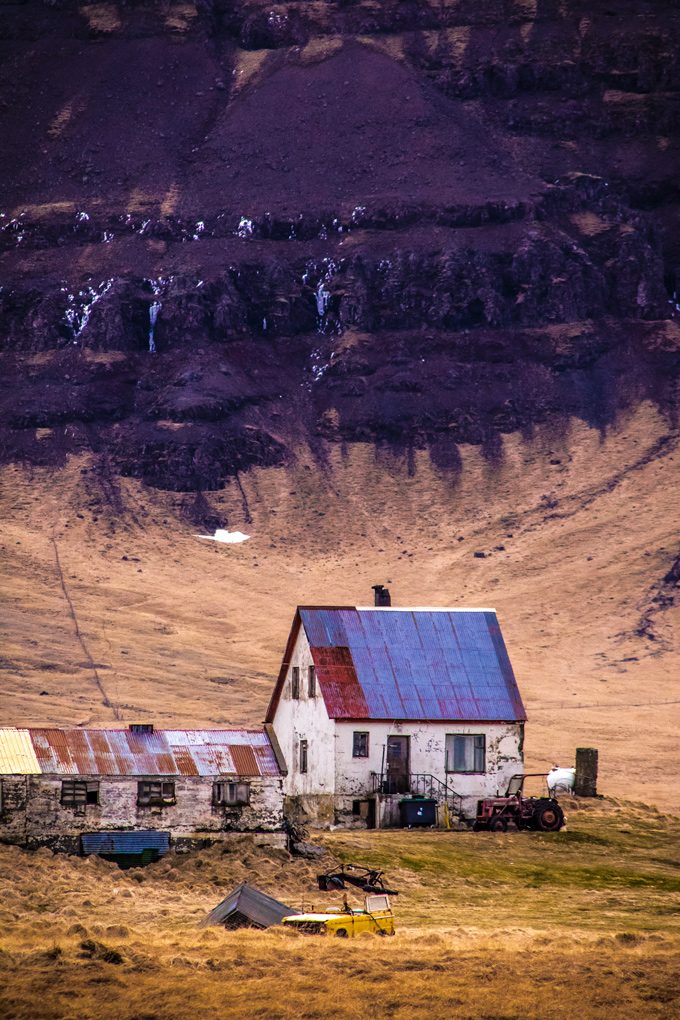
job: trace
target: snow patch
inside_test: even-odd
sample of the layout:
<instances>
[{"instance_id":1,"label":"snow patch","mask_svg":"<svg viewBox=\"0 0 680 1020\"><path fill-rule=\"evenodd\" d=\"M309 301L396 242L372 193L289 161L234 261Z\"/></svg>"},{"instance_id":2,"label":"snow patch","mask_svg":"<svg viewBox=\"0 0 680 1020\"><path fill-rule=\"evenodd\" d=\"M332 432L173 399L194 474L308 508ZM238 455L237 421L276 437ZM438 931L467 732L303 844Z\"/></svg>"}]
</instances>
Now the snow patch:
<instances>
[{"instance_id":1,"label":"snow patch","mask_svg":"<svg viewBox=\"0 0 680 1020\"><path fill-rule=\"evenodd\" d=\"M64 319L71 331L74 342L80 337L87 325L95 304L109 291L113 284L113 278L103 281L95 287L88 286L78 291L77 295L73 293L67 293L67 307L64 314ZM66 292L66 287L61 287L62 292Z\"/></svg>"},{"instance_id":2,"label":"snow patch","mask_svg":"<svg viewBox=\"0 0 680 1020\"><path fill-rule=\"evenodd\" d=\"M252 220L243 216L240 219L238 227L236 232L238 237L243 238L247 238L252 236L254 232L254 225Z\"/></svg>"},{"instance_id":3,"label":"snow patch","mask_svg":"<svg viewBox=\"0 0 680 1020\"><path fill-rule=\"evenodd\" d=\"M194 535L200 539L214 541L225 544L238 544L248 540L251 536L239 531L235 531L231 532L226 529L216 529L213 535Z\"/></svg>"}]
</instances>

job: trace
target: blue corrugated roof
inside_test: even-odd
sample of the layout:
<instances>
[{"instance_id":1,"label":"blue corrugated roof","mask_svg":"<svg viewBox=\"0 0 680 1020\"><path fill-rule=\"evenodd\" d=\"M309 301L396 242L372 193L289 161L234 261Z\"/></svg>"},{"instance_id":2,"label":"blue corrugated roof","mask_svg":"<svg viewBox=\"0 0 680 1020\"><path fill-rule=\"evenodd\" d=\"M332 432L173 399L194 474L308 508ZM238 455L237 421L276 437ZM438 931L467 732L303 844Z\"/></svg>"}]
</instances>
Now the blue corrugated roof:
<instances>
[{"instance_id":1,"label":"blue corrugated roof","mask_svg":"<svg viewBox=\"0 0 680 1020\"><path fill-rule=\"evenodd\" d=\"M320 687L330 718L486 721L524 721L526 714L494 610L332 608L300 607L300 617L315 660ZM335 656L328 653L329 647L336 650Z\"/></svg>"},{"instance_id":2,"label":"blue corrugated roof","mask_svg":"<svg viewBox=\"0 0 680 1020\"><path fill-rule=\"evenodd\" d=\"M85 833L81 835L81 846L83 854L141 854L144 850L155 849L161 856L168 852L170 836L168 832L149 830L140 831L104 831L92 833Z\"/></svg>"}]
</instances>

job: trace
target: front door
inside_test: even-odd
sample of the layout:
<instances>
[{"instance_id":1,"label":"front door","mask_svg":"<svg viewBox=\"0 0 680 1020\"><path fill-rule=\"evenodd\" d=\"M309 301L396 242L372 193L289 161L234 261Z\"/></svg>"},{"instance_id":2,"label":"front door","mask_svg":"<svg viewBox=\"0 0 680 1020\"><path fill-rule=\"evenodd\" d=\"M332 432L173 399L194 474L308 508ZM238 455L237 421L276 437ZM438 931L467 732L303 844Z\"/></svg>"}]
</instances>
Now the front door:
<instances>
[{"instance_id":1,"label":"front door","mask_svg":"<svg viewBox=\"0 0 680 1020\"><path fill-rule=\"evenodd\" d=\"M409 736L394 735L387 738L386 757L386 793L404 793L409 792Z\"/></svg>"}]
</instances>

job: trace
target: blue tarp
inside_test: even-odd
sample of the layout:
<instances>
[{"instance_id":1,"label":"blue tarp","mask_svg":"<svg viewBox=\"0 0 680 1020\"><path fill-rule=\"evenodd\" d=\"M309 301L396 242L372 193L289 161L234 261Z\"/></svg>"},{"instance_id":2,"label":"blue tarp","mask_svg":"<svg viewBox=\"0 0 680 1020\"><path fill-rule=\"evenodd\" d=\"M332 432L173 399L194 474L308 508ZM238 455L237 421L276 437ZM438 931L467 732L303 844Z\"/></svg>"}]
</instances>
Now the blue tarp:
<instances>
[{"instance_id":1,"label":"blue tarp","mask_svg":"<svg viewBox=\"0 0 680 1020\"><path fill-rule=\"evenodd\" d=\"M156 850L161 857L169 851L170 834L166 832L150 830L142 831L104 831L93 833L86 833L81 835L81 846L83 854L121 854L140 855L146 850Z\"/></svg>"}]
</instances>

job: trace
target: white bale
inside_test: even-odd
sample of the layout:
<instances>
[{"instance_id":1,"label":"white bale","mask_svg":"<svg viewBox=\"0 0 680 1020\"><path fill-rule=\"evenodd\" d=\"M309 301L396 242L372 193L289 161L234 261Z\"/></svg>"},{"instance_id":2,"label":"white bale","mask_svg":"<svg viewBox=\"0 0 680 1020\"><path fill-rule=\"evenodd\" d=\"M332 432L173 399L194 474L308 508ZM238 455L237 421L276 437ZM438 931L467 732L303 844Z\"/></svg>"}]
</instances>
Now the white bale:
<instances>
[{"instance_id":1,"label":"white bale","mask_svg":"<svg viewBox=\"0 0 680 1020\"><path fill-rule=\"evenodd\" d=\"M547 775L547 783L550 794L562 791L563 792L572 791L575 783L575 768L560 767L556 765L550 771Z\"/></svg>"}]
</instances>

